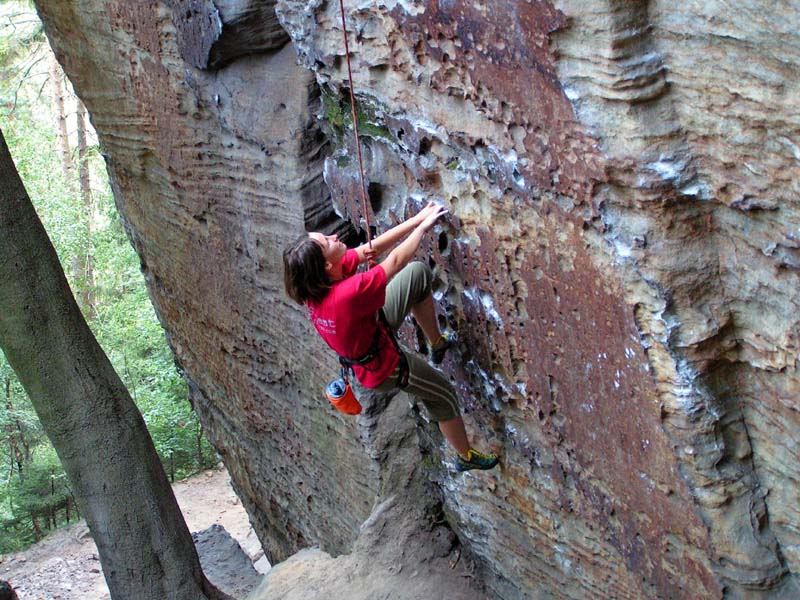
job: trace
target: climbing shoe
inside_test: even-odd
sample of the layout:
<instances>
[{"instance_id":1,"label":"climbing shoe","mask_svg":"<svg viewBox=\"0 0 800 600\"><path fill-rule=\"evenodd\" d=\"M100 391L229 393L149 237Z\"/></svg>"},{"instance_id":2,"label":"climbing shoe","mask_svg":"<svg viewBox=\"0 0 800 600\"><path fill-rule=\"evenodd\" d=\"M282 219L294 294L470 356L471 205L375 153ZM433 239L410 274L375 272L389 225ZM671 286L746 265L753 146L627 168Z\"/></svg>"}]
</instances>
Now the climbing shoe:
<instances>
[{"instance_id":1,"label":"climbing shoe","mask_svg":"<svg viewBox=\"0 0 800 600\"><path fill-rule=\"evenodd\" d=\"M439 365L443 360L446 353L455 343L455 335L450 332L442 332L436 342L430 345L431 357L434 364Z\"/></svg>"},{"instance_id":2,"label":"climbing shoe","mask_svg":"<svg viewBox=\"0 0 800 600\"><path fill-rule=\"evenodd\" d=\"M475 450L470 448L466 457L458 455L455 464L455 469L460 472L474 469L485 470L491 469L498 464L498 457L493 454L484 454Z\"/></svg>"}]
</instances>

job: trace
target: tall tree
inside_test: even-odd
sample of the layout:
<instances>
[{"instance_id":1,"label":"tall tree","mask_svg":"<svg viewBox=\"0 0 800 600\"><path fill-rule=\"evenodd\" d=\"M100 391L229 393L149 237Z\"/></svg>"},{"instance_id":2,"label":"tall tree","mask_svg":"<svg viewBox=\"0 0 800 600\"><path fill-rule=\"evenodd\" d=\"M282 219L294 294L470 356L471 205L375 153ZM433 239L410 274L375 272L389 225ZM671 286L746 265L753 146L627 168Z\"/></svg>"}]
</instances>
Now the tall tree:
<instances>
[{"instance_id":1,"label":"tall tree","mask_svg":"<svg viewBox=\"0 0 800 600\"><path fill-rule=\"evenodd\" d=\"M88 159L86 112L83 104L76 96L75 100L76 110L79 183L83 211L80 225L84 231L87 242L86 250L78 253L76 271L78 277L80 302L89 318L96 317L94 294L94 287L93 262L90 240L92 235L92 222L94 209L92 195Z\"/></svg>"},{"instance_id":2,"label":"tall tree","mask_svg":"<svg viewBox=\"0 0 800 600\"><path fill-rule=\"evenodd\" d=\"M55 109L55 126L58 143L58 149L65 180L71 184L73 167L68 135L66 105L65 101L64 90L62 83L62 71L53 51L48 49L49 81L50 86L53 97L53 102Z\"/></svg>"},{"instance_id":3,"label":"tall tree","mask_svg":"<svg viewBox=\"0 0 800 600\"><path fill-rule=\"evenodd\" d=\"M86 242L86 249L81 248L73 257L72 270L78 301L85 314L91 318L95 317L93 265L90 247L92 214L93 209L88 168L85 111L83 104L73 93L52 50L48 46L46 50L49 70L48 79L53 100L54 119L58 150L65 182L71 192L80 194L83 207L82 218L76 225L84 232L82 237ZM77 166L78 186L75 185L76 166L71 145L67 120L70 113L67 105L75 107L78 162Z\"/></svg>"},{"instance_id":4,"label":"tall tree","mask_svg":"<svg viewBox=\"0 0 800 600\"><path fill-rule=\"evenodd\" d=\"M0 131L0 307L0 346L29 396L71 480L76 499L95 540L111 595L116 600L164 598L184 600L228 598L206 581L194 545L139 411L86 323L72 295L57 256L20 179L3 136Z\"/></svg>"},{"instance_id":5,"label":"tall tree","mask_svg":"<svg viewBox=\"0 0 800 600\"><path fill-rule=\"evenodd\" d=\"M10 462L12 475L15 464L17 468L17 472L20 477L23 475L23 465L30 459L30 447L26 439L22 425L18 416L14 416L14 407L12 402L11 383L11 378L5 377L5 408L9 417L10 417L6 425L6 434L8 439L11 458Z\"/></svg>"}]
</instances>

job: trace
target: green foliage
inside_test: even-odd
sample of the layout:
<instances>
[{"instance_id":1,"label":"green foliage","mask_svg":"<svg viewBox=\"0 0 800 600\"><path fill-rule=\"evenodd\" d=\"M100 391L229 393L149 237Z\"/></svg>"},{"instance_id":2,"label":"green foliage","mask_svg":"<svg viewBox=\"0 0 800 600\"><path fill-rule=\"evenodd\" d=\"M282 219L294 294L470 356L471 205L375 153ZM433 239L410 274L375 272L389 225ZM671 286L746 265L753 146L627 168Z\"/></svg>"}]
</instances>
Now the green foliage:
<instances>
[{"instance_id":1,"label":"green foliage","mask_svg":"<svg viewBox=\"0 0 800 600\"><path fill-rule=\"evenodd\" d=\"M140 409L167 472L177 479L214 465L218 457L205 438L187 397L187 387L175 366L162 329L153 311L139 266L139 260L126 235L115 208L102 157L91 137L87 160L91 175L93 207L87 210L79 191L77 167L67 181L57 147L55 110L47 92L47 59L40 56L47 47L35 43L36 37L8 40L10 28L2 26L2 19L11 4L19 19L36 19L35 14L19 3L0 2L0 67L4 68L0 85L0 125L23 182L57 252L76 298L89 287L94 302L91 311L82 305L89 325ZM70 516L74 519L75 509L67 479L25 392L0 352L0 554L20 549L39 538L43 531L64 523L70 498ZM76 257L82 257L92 265L93 281L75 275ZM74 136L75 115L67 115L68 128Z\"/></svg>"},{"instance_id":2,"label":"green foliage","mask_svg":"<svg viewBox=\"0 0 800 600\"><path fill-rule=\"evenodd\" d=\"M26 469L10 478L6 485L4 501L6 516L0 523L0 529L4 534L0 540L0 553L16 551L37 540L43 529L48 529L67 522L67 506L71 508L70 519L76 518L75 505L67 478L53 449L49 444L40 444L31 458Z\"/></svg>"},{"instance_id":3,"label":"green foliage","mask_svg":"<svg viewBox=\"0 0 800 600\"><path fill-rule=\"evenodd\" d=\"M33 2L3 1L0 5L0 66L4 66L10 63L19 56L29 55L31 46L44 40L43 27L33 10Z\"/></svg>"}]
</instances>

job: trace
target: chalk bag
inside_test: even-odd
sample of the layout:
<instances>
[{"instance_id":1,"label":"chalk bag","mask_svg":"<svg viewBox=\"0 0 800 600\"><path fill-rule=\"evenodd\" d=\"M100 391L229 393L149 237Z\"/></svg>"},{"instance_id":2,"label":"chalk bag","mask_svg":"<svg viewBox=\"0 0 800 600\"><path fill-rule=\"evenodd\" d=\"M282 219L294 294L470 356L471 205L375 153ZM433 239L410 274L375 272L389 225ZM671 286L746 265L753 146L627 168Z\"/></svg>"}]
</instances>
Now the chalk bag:
<instances>
[{"instance_id":1,"label":"chalk bag","mask_svg":"<svg viewBox=\"0 0 800 600\"><path fill-rule=\"evenodd\" d=\"M325 390L326 397L333 405L337 409L344 414L351 415L356 415L361 413L362 407L358 401L350 385L346 375L343 371L341 376L328 384Z\"/></svg>"}]
</instances>

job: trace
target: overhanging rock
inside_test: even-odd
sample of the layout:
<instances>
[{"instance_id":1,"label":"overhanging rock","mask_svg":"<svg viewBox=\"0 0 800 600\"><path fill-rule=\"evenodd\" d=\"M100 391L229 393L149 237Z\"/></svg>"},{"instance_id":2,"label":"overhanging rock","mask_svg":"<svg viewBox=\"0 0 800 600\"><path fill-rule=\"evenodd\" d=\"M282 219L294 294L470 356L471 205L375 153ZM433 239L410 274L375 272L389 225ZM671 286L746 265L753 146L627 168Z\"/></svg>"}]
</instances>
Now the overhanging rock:
<instances>
[{"instance_id":1,"label":"overhanging rock","mask_svg":"<svg viewBox=\"0 0 800 600\"><path fill-rule=\"evenodd\" d=\"M798 107L798 14L761 2L693 4L676 8L661 2L345 1L371 197L379 228L406 217L430 197L446 202L451 214L426 242L444 322L459 331L459 348L444 365L460 392L471 432L504 456L499 471L457 477L437 465L451 456L432 427L415 424L405 405L393 403L401 442L372 438L374 421L343 419L324 404L321 391L336 362L281 290L281 249L307 227L356 236L364 221L357 200L338 2L277 1L277 16L292 45L268 18L252 39L237 36L217 61L210 58L236 15L270 14L272 2L135 3L93 0L76 7L61 2L37 2L56 52L90 112L106 155L118 205L142 262L152 297L209 436L223 457L273 564L314 544L335 555L365 548L358 526L400 487L407 506L436 507L419 496L440 493L445 516L491 597L619 598L796 597L800 552L797 374L800 122ZM410 446L425 456L411 473L403 470L392 448ZM418 339L411 323L402 334L412 348Z\"/></svg>"}]
</instances>

